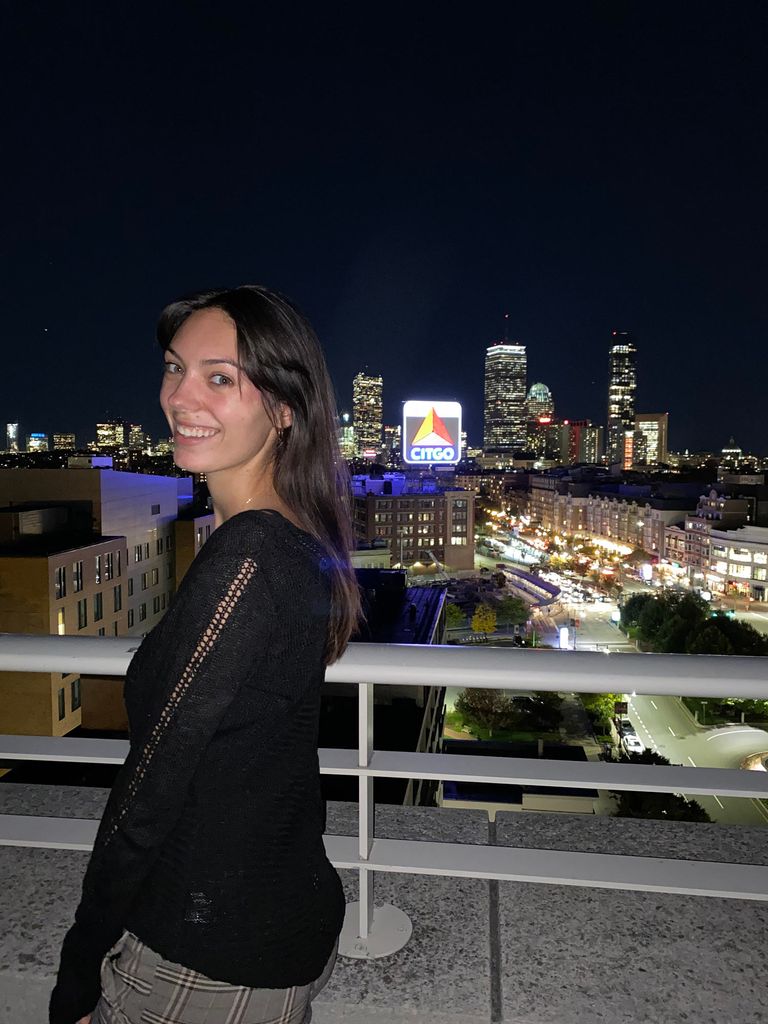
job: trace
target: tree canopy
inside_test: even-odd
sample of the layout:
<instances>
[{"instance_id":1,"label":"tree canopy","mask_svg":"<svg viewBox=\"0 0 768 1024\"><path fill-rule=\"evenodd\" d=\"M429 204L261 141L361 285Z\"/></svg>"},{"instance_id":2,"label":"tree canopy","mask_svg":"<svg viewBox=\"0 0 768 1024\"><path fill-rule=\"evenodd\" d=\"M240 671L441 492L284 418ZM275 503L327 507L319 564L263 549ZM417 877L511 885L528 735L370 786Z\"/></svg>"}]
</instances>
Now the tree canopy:
<instances>
[{"instance_id":1,"label":"tree canopy","mask_svg":"<svg viewBox=\"0 0 768 1024\"><path fill-rule=\"evenodd\" d=\"M476 606L471 622L472 631L476 633L493 633L496 629L496 620L497 618L495 609L485 603L481 603Z\"/></svg>"},{"instance_id":2,"label":"tree canopy","mask_svg":"<svg viewBox=\"0 0 768 1024\"><path fill-rule=\"evenodd\" d=\"M511 625L519 625L524 623L528 620L530 613L527 603L520 597L513 595L506 595L498 602L497 609L497 615L499 622Z\"/></svg>"},{"instance_id":3,"label":"tree canopy","mask_svg":"<svg viewBox=\"0 0 768 1024\"><path fill-rule=\"evenodd\" d=\"M701 805L696 800L686 800L683 796L672 793L649 793L624 791L616 794L618 806L614 816L635 818L705 822L710 822L711 818ZM666 757L647 749L641 753L634 753L622 756L622 762L638 764L669 765L670 761Z\"/></svg>"},{"instance_id":4,"label":"tree canopy","mask_svg":"<svg viewBox=\"0 0 768 1024\"><path fill-rule=\"evenodd\" d=\"M659 593L635 593L624 602L621 612L621 626L626 630L636 630L637 638L646 649L663 653L768 655L768 639L748 624L718 613L713 616L709 604L695 594L670 591Z\"/></svg>"},{"instance_id":5,"label":"tree canopy","mask_svg":"<svg viewBox=\"0 0 768 1024\"><path fill-rule=\"evenodd\" d=\"M446 606L446 626L448 629L459 628L466 625L466 616L464 612L458 605L449 602Z\"/></svg>"}]
</instances>

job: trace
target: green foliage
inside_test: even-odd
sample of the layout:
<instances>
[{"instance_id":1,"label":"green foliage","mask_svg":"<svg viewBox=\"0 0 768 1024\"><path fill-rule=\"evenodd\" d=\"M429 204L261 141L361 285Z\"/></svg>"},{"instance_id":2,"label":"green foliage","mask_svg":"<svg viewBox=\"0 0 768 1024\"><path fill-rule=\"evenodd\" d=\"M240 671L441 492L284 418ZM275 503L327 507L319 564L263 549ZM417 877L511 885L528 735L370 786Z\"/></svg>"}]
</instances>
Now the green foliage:
<instances>
[{"instance_id":1,"label":"green foliage","mask_svg":"<svg viewBox=\"0 0 768 1024\"><path fill-rule=\"evenodd\" d=\"M707 621L707 626L714 626L730 645L731 651L723 652L749 656L768 656L768 637L761 634L749 624L722 614L718 614ZM711 653L720 653L718 650Z\"/></svg>"},{"instance_id":2,"label":"green foliage","mask_svg":"<svg viewBox=\"0 0 768 1024\"><path fill-rule=\"evenodd\" d=\"M472 631L476 633L493 633L496 629L496 610L484 603L481 603L476 606L471 622Z\"/></svg>"},{"instance_id":3,"label":"green foliage","mask_svg":"<svg viewBox=\"0 0 768 1024\"><path fill-rule=\"evenodd\" d=\"M503 690L469 689L461 692L455 700L455 709L467 722L488 730L490 738L494 731L511 730L535 734L556 731L561 721L561 707L563 700L557 693L537 692L528 697L511 697Z\"/></svg>"},{"instance_id":4,"label":"green foliage","mask_svg":"<svg viewBox=\"0 0 768 1024\"><path fill-rule=\"evenodd\" d=\"M623 699L622 694L611 693L603 694L590 694L579 694L581 702L591 719L594 725L601 732L608 732L610 719L614 716L614 703Z\"/></svg>"},{"instance_id":5,"label":"green foliage","mask_svg":"<svg viewBox=\"0 0 768 1024\"><path fill-rule=\"evenodd\" d=\"M564 700L557 693L549 692L535 692L531 698L520 700L514 702L517 713L517 722L522 729L539 730L545 732L555 731L559 727L562 718L561 709Z\"/></svg>"},{"instance_id":6,"label":"green foliage","mask_svg":"<svg viewBox=\"0 0 768 1024\"><path fill-rule=\"evenodd\" d=\"M631 628L638 627L640 615L648 603L655 600L655 594L639 592L630 596L622 606L620 624L621 628L626 631Z\"/></svg>"},{"instance_id":7,"label":"green foliage","mask_svg":"<svg viewBox=\"0 0 768 1024\"><path fill-rule=\"evenodd\" d=\"M691 640L688 645L688 654L706 654L729 655L734 653L733 646L725 634L719 629L714 620L710 620Z\"/></svg>"},{"instance_id":8,"label":"green foliage","mask_svg":"<svg viewBox=\"0 0 768 1024\"><path fill-rule=\"evenodd\" d=\"M457 697L454 703L455 709L471 724L473 723L487 729L491 737L494 730L508 728L514 719L514 703L505 691L490 689L468 689L462 691Z\"/></svg>"},{"instance_id":9,"label":"green foliage","mask_svg":"<svg viewBox=\"0 0 768 1024\"><path fill-rule=\"evenodd\" d=\"M711 616L708 604L696 595L666 591L658 594L634 594L626 601L622 609L621 626L629 632L634 632L644 648L661 653L768 655L768 639L757 632L752 626L724 615Z\"/></svg>"},{"instance_id":10,"label":"green foliage","mask_svg":"<svg viewBox=\"0 0 768 1024\"><path fill-rule=\"evenodd\" d=\"M449 629L460 628L466 625L466 616L463 610L457 605L449 602L446 606L446 627Z\"/></svg>"},{"instance_id":11,"label":"green foliage","mask_svg":"<svg viewBox=\"0 0 768 1024\"><path fill-rule=\"evenodd\" d=\"M513 595L506 595L499 602L497 608L497 616L499 621L511 625L519 625L525 623L529 617L530 613L527 603L521 598Z\"/></svg>"},{"instance_id":12,"label":"green foliage","mask_svg":"<svg viewBox=\"0 0 768 1024\"><path fill-rule=\"evenodd\" d=\"M703 822L710 822L711 818L698 802L672 793L621 792L617 794L618 806L615 816L635 818ZM669 765L670 761L661 755L647 749L640 754L622 755L621 762L637 764Z\"/></svg>"}]
</instances>

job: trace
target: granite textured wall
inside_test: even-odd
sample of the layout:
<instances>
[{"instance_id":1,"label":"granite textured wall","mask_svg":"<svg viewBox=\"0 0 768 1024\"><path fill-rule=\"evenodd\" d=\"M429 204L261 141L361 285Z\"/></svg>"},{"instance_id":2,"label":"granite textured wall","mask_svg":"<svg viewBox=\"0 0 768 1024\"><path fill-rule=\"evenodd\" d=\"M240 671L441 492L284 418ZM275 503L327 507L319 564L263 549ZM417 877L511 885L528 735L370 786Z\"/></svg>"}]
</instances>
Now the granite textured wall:
<instances>
[{"instance_id":1,"label":"granite textured wall","mask_svg":"<svg viewBox=\"0 0 768 1024\"><path fill-rule=\"evenodd\" d=\"M339 959L332 979L315 1004L313 1024L372 1024L382 1022L437 1024L599 1024L651 1024L754 1024L768 1020L768 987L763 966L768 904L704 898L408 875L377 875L375 901L393 903L411 916L414 934L406 947L390 958L372 961ZM481 812L382 806L377 810L377 835L388 838L471 843L768 864L765 830L668 822L649 822L551 814L500 814L494 827ZM59 945L75 909L87 853L0 846L0 944L0 1024L44 1021ZM99 818L106 796L104 791L61 787L0 785L0 813ZM330 804L327 830L334 834L355 834L356 805ZM342 871L349 901L356 899L356 874Z\"/></svg>"}]
</instances>

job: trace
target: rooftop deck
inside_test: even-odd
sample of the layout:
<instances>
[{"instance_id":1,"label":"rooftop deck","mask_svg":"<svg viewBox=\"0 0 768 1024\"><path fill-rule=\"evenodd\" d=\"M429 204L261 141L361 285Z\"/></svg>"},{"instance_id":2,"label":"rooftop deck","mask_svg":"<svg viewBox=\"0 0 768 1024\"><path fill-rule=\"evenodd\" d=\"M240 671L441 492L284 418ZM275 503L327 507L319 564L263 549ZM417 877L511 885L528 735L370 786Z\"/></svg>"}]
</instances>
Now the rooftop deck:
<instances>
[{"instance_id":1,"label":"rooftop deck","mask_svg":"<svg viewBox=\"0 0 768 1024\"><path fill-rule=\"evenodd\" d=\"M507 1022L511 1024L593 1024L598 1021L717 1024L764 1022L768 993L763 967L768 907L768 833L760 828L548 814L502 813L492 825L482 811L377 806L372 806L371 781L378 774L634 789L724 793L749 799L768 797L768 773L720 769L672 768L375 752L370 728L373 684L402 683L623 692L768 695L767 663L757 659L468 650L360 645L328 672L333 681L360 685L359 751L322 750L322 771L358 776L360 804L329 804L326 845L344 880L363 958L340 957L332 979L315 1004L315 1022ZM43 1019L59 945L74 910L87 854L106 795L105 791L43 786L0 785L0 871L7 884L0 890L0 914L5 924L0 963L0 1023ZM0 645L0 670L24 663L31 670L74 670L122 674L130 656L128 641L5 637ZM0 756L120 760L125 746L107 741L0 737ZM407 941L388 935L395 952L383 958L365 957L377 938L378 908L385 903L406 913L414 930Z\"/></svg>"}]
</instances>

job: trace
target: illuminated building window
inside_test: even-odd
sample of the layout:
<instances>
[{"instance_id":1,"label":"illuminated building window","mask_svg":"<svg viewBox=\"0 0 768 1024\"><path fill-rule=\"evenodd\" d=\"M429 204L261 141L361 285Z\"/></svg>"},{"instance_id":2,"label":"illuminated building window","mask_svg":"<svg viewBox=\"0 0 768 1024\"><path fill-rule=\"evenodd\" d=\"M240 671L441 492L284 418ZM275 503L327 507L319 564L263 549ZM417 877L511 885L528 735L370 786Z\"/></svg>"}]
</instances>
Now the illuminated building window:
<instances>
[{"instance_id":1,"label":"illuminated building window","mask_svg":"<svg viewBox=\"0 0 768 1024\"><path fill-rule=\"evenodd\" d=\"M66 567L60 567L55 570L55 596L57 600L66 597Z\"/></svg>"}]
</instances>

